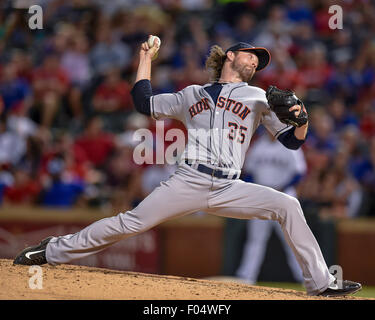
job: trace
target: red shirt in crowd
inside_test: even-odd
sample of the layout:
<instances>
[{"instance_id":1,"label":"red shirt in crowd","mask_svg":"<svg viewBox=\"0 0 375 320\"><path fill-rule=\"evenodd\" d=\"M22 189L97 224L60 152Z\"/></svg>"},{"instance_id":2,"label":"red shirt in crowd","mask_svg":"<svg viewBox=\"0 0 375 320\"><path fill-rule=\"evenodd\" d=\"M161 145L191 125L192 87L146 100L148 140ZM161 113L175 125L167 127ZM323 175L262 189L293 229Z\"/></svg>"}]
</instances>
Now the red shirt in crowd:
<instances>
[{"instance_id":1,"label":"red shirt in crowd","mask_svg":"<svg viewBox=\"0 0 375 320\"><path fill-rule=\"evenodd\" d=\"M130 110L132 109L131 90L130 85L125 81L120 81L115 84L109 84L105 82L100 85L97 89L94 96L94 106L98 111L109 112L113 111Z\"/></svg>"},{"instance_id":2,"label":"red shirt in crowd","mask_svg":"<svg viewBox=\"0 0 375 320\"><path fill-rule=\"evenodd\" d=\"M5 188L5 194L4 192L5 199L11 203L18 204L26 204L33 203L36 198L38 195L41 189L40 185L37 182L30 180L22 184L13 186Z\"/></svg>"},{"instance_id":3,"label":"red shirt in crowd","mask_svg":"<svg viewBox=\"0 0 375 320\"><path fill-rule=\"evenodd\" d=\"M337 30L333 29L330 28L330 19L332 18L333 14L334 13L329 13L329 7L325 6L325 7L318 11L315 15L314 23L316 32L321 36L324 37L330 36L333 32L337 32ZM333 22L335 22L336 18L333 18Z\"/></svg>"},{"instance_id":4,"label":"red shirt in crowd","mask_svg":"<svg viewBox=\"0 0 375 320\"><path fill-rule=\"evenodd\" d=\"M61 68L54 71L50 71L42 67L34 71L33 78L34 94L36 100L43 100L43 99L47 93L52 92L59 94L64 94L69 86L69 79L65 72Z\"/></svg>"},{"instance_id":5,"label":"red shirt in crowd","mask_svg":"<svg viewBox=\"0 0 375 320\"><path fill-rule=\"evenodd\" d=\"M296 86L300 85L299 78L299 76L297 72L293 70L287 70L279 72L280 71L274 70L273 70L259 77L258 81L261 88L266 89L271 85L277 86L279 88L284 90L289 89L293 90Z\"/></svg>"},{"instance_id":6,"label":"red shirt in crowd","mask_svg":"<svg viewBox=\"0 0 375 320\"><path fill-rule=\"evenodd\" d=\"M104 132L100 132L100 133L94 136L83 135L75 141L75 145L81 148L85 154L85 155L89 162L96 166L100 166L104 164L107 159L112 151L114 147L114 140L112 135L108 133Z\"/></svg>"},{"instance_id":7,"label":"red shirt in crowd","mask_svg":"<svg viewBox=\"0 0 375 320\"><path fill-rule=\"evenodd\" d=\"M298 72L298 83L307 88L321 88L326 82L329 78L332 73L332 67L327 64L322 64L319 66L305 66L300 68Z\"/></svg>"},{"instance_id":8,"label":"red shirt in crowd","mask_svg":"<svg viewBox=\"0 0 375 320\"><path fill-rule=\"evenodd\" d=\"M362 133L365 137L369 139L374 136L375 136L375 112L374 112L368 117L364 117L361 122L360 125L360 129Z\"/></svg>"},{"instance_id":9,"label":"red shirt in crowd","mask_svg":"<svg viewBox=\"0 0 375 320\"><path fill-rule=\"evenodd\" d=\"M85 178L87 172L86 165L88 161L85 151L78 145L73 145L71 148L70 153L72 157L71 161L69 163L65 163L66 165L65 171L69 172L76 177L83 179ZM58 151L52 150L53 151L47 152L43 155L42 162L42 174L48 175L48 165L49 161L56 157L59 153Z\"/></svg>"}]
</instances>

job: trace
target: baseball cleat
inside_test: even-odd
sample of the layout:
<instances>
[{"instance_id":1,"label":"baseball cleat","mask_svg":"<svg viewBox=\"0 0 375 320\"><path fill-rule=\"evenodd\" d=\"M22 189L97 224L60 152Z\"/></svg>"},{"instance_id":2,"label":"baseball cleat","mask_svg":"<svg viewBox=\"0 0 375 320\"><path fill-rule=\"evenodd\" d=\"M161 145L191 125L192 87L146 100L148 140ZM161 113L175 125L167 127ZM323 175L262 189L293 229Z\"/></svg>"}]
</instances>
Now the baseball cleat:
<instances>
[{"instance_id":1,"label":"baseball cleat","mask_svg":"<svg viewBox=\"0 0 375 320\"><path fill-rule=\"evenodd\" d=\"M46 256L45 254L47 245L49 242L53 237L52 236L43 240L37 245L29 247L25 249L14 259L13 264L18 265L40 265L45 264L47 263Z\"/></svg>"},{"instance_id":2,"label":"baseball cleat","mask_svg":"<svg viewBox=\"0 0 375 320\"><path fill-rule=\"evenodd\" d=\"M362 287L360 283L355 282L347 280L343 280L341 286L338 286L337 281L335 281L324 291L317 295L328 297L343 296L356 293L362 289Z\"/></svg>"}]
</instances>

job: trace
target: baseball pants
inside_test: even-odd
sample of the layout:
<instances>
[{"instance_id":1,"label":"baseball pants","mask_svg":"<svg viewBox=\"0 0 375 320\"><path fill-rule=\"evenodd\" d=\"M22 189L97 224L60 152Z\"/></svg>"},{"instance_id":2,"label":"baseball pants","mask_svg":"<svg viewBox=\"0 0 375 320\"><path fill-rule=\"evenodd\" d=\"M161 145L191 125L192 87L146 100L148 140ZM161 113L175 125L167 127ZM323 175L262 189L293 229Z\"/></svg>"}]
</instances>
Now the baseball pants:
<instances>
[{"instance_id":1,"label":"baseball pants","mask_svg":"<svg viewBox=\"0 0 375 320\"><path fill-rule=\"evenodd\" d=\"M168 180L163 182L134 209L111 217L102 219L73 234L52 238L46 248L46 258L49 264L54 265L65 263L94 254L121 240L145 231L165 221L198 211L202 211L219 216L231 218L273 220L278 221L283 231L286 240L293 251L302 270L304 280L304 284L308 294L315 295L325 290L335 279L329 272L318 244L307 224L300 205L297 199L268 187L247 183L241 180L219 179L200 172L183 163Z\"/></svg>"}]
</instances>

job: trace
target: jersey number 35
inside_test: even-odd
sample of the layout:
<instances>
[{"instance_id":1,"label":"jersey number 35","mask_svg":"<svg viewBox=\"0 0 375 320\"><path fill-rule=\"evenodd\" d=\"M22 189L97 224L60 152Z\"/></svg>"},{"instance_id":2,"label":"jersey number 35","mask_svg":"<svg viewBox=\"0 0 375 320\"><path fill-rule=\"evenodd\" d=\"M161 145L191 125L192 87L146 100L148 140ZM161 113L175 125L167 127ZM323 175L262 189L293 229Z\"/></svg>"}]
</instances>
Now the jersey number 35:
<instances>
[{"instance_id":1,"label":"jersey number 35","mask_svg":"<svg viewBox=\"0 0 375 320\"><path fill-rule=\"evenodd\" d=\"M244 131L247 131L247 127L242 126L238 126L238 124L233 122L228 122L228 126L230 129L230 131L228 135L228 138L232 140L235 140L238 135L237 142L238 142L242 144L244 143L246 137Z\"/></svg>"}]
</instances>

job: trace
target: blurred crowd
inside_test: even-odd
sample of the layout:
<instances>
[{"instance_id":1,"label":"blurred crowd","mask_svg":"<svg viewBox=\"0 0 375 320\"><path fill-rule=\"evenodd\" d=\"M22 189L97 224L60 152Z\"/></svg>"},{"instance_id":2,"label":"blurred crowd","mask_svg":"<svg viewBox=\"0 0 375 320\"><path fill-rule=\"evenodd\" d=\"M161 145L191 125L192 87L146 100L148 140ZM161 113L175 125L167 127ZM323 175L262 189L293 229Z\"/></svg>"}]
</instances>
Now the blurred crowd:
<instances>
[{"instance_id":1,"label":"blurred crowd","mask_svg":"<svg viewBox=\"0 0 375 320\"><path fill-rule=\"evenodd\" d=\"M137 128L148 128L156 134L155 121L134 112L130 93L138 63L138 47L151 34L157 35L163 40L158 59L153 62L152 83L154 94L177 91L191 84L208 83L208 75L204 70L205 59L212 45L217 44L225 49L235 42L242 41L269 48L272 58L271 64L254 78L252 84L265 89L271 84L284 89L292 89L304 102L310 114L310 126L307 140L303 147L308 167L307 173L298 186L298 196L304 204L316 208L321 217L353 217L375 215L375 5L373 1L357 0L340 1L343 11L343 29L330 29L328 22L332 15L328 9L335 1L319 0L258 1L192 0L116 0L41 0L32 2L43 7L43 29L31 30L28 25L29 14L27 10L13 7L17 1L2 1L0 5L0 196L2 205L15 204L65 207L86 206L115 210L125 210L135 205L173 171L173 166L154 165L140 166L134 163L132 156L135 145L131 135ZM165 121L165 129L181 126L178 122Z\"/></svg>"}]
</instances>

